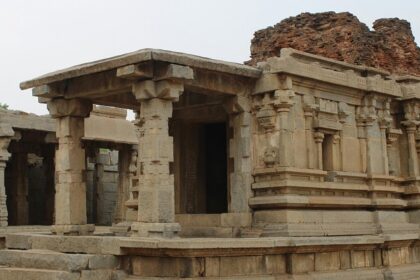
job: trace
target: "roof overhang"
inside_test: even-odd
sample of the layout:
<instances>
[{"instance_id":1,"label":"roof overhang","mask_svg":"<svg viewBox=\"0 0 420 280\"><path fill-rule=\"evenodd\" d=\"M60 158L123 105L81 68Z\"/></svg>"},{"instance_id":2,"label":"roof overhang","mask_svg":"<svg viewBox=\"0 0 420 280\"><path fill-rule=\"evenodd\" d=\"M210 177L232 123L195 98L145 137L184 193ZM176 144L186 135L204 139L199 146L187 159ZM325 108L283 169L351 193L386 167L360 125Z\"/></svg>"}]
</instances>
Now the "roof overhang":
<instances>
[{"instance_id":1,"label":"roof overhang","mask_svg":"<svg viewBox=\"0 0 420 280\"><path fill-rule=\"evenodd\" d=\"M20 84L21 89L33 88L33 95L38 97L41 103L49 99L58 97L67 98L80 98L91 99L94 103L99 104L133 109L138 108L138 103L131 93L134 81L144 80L181 79L186 91L208 94L221 94L234 95L250 91L255 80L260 77L262 71L254 67L175 52L152 49L144 49L135 52L75 66L47 74L31 80L25 81ZM174 76L173 69L182 66L193 72L192 76L187 78Z\"/></svg>"}]
</instances>

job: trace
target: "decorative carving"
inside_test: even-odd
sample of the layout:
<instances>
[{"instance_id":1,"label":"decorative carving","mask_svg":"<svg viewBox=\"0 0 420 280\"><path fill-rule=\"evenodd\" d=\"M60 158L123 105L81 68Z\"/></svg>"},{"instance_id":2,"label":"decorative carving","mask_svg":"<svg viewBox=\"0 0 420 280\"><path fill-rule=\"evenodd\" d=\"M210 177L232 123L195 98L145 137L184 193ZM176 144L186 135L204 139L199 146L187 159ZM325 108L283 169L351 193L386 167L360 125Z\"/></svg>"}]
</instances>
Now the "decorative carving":
<instances>
[{"instance_id":1,"label":"decorative carving","mask_svg":"<svg viewBox=\"0 0 420 280\"><path fill-rule=\"evenodd\" d=\"M386 136L387 134L387 146L388 148L392 146L394 142L396 142L398 139L401 134L402 136L402 132L401 129L397 129L389 128L387 130Z\"/></svg>"},{"instance_id":2,"label":"decorative carving","mask_svg":"<svg viewBox=\"0 0 420 280\"><path fill-rule=\"evenodd\" d=\"M278 158L278 149L274 147L270 146L266 148L264 152L264 157L263 159L266 166L273 166L276 162L277 164Z\"/></svg>"},{"instance_id":3,"label":"decorative carving","mask_svg":"<svg viewBox=\"0 0 420 280\"><path fill-rule=\"evenodd\" d=\"M339 106L337 102L324 99L317 99L318 107L315 115L314 122L314 127L319 129L323 129L335 131L342 130L342 122L344 122L340 119L339 110Z\"/></svg>"},{"instance_id":4,"label":"decorative carving","mask_svg":"<svg viewBox=\"0 0 420 280\"><path fill-rule=\"evenodd\" d=\"M303 95L303 105L304 115L305 117L309 117L313 116L314 112L319 109L319 105L315 103L315 98L311 95Z\"/></svg>"},{"instance_id":5,"label":"decorative carving","mask_svg":"<svg viewBox=\"0 0 420 280\"><path fill-rule=\"evenodd\" d=\"M168 80L155 81L151 80L147 80L145 81L141 81L133 84L133 88L132 90L134 95L137 100L146 100L156 98L174 101L178 101L180 96L183 92L184 88L182 83L176 81Z\"/></svg>"},{"instance_id":6,"label":"decorative carving","mask_svg":"<svg viewBox=\"0 0 420 280\"><path fill-rule=\"evenodd\" d=\"M269 93L266 93L261 96L256 96L255 101L254 109L256 110L256 116L259 126L263 128L266 132L268 132L272 131L275 127L276 116L276 112L273 107L273 103Z\"/></svg>"},{"instance_id":7,"label":"decorative carving","mask_svg":"<svg viewBox=\"0 0 420 280\"><path fill-rule=\"evenodd\" d=\"M350 109L346 102L339 102L338 105L338 112L339 122L341 123L345 123L347 118L350 114Z\"/></svg>"},{"instance_id":8,"label":"decorative carving","mask_svg":"<svg viewBox=\"0 0 420 280\"><path fill-rule=\"evenodd\" d=\"M277 112L285 111L288 112L293 105L294 103L294 98L295 94L294 93L291 89L287 89L285 90L276 90L274 93L273 99L274 99L273 105Z\"/></svg>"},{"instance_id":9,"label":"decorative carving","mask_svg":"<svg viewBox=\"0 0 420 280\"><path fill-rule=\"evenodd\" d=\"M375 95L373 94L367 94L362 100L362 102L361 106L357 107L356 114L356 121L360 124L367 125L371 125L377 118L376 102L377 100Z\"/></svg>"},{"instance_id":10,"label":"decorative carving","mask_svg":"<svg viewBox=\"0 0 420 280\"><path fill-rule=\"evenodd\" d=\"M390 104L391 100L390 98L386 98L383 103L383 108L380 110L378 110L378 121L381 129L389 128L391 125L392 121L392 117L390 111Z\"/></svg>"},{"instance_id":11,"label":"decorative carving","mask_svg":"<svg viewBox=\"0 0 420 280\"><path fill-rule=\"evenodd\" d=\"M405 120L401 122L404 126L409 127L414 127L414 128L420 124L420 112L418 104L415 100L411 100L404 103L404 116Z\"/></svg>"}]
</instances>

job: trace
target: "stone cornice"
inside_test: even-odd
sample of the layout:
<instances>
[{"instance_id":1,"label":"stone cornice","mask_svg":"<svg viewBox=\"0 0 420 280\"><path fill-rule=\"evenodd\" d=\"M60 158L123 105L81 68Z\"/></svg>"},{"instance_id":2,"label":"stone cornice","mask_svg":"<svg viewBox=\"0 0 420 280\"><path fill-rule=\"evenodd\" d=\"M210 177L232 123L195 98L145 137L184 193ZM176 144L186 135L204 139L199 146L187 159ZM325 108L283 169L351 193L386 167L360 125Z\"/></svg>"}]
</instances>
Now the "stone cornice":
<instances>
[{"instance_id":1,"label":"stone cornice","mask_svg":"<svg viewBox=\"0 0 420 280\"><path fill-rule=\"evenodd\" d=\"M302 52L299 52L292 49L282 49L281 56L277 57L269 58L264 68L267 73L285 73L325 82L333 84L361 90L389 95L395 97L402 97L400 85L394 80L390 78L389 73L378 69L354 65Z\"/></svg>"}]
</instances>

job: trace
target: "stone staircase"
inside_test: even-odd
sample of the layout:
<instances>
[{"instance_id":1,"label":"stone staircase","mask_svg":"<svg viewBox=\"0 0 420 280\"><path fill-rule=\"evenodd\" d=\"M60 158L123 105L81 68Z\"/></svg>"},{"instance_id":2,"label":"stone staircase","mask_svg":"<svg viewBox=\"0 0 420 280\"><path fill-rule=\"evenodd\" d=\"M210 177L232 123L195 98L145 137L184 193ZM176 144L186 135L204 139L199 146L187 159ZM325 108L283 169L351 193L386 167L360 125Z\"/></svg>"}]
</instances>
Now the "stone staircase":
<instances>
[{"instance_id":1,"label":"stone staircase","mask_svg":"<svg viewBox=\"0 0 420 280\"><path fill-rule=\"evenodd\" d=\"M15 235L12 241L6 242L7 248L0 250L0 279L3 280L92 280L121 280L126 279L127 275L124 271L119 269L120 265L120 261L118 257L111 254L89 253L78 253L60 252L59 250L22 248L21 242L12 242L19 239Z\"/></svg>"}]
</instances>

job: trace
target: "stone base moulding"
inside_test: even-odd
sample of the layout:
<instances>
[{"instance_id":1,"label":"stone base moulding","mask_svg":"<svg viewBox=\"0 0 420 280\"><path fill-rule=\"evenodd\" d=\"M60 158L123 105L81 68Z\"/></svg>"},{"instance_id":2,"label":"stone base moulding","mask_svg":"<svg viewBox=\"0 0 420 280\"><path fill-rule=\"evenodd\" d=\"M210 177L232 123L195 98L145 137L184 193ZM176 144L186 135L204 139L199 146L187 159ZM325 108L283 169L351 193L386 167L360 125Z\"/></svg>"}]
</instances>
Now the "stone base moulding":
<instances>
[{"instance_id":1,"label":"stone base moulding","mask_svg":"<svg viewBox=\"0 0 420 280\"><path fill-rule=\"evenodd\" d=\"M62 235L92 235L95 229L95 225L93 224L86 224L84 225L52 225L51 227L51 231L53 234Z\"/></svg>"},{"instance_id":2,"label":"stone base moulding","mask_svg":"<svg viewBox=\"0 0 420 280\"><path fill-rule=\"evenodd\" d=\"M181 230L180 224L176 223L150 223L134 222L131 226L132 234L133 236L144 237L153 237L172 238L176 237Z\"/></svg>"}]
</instances>

